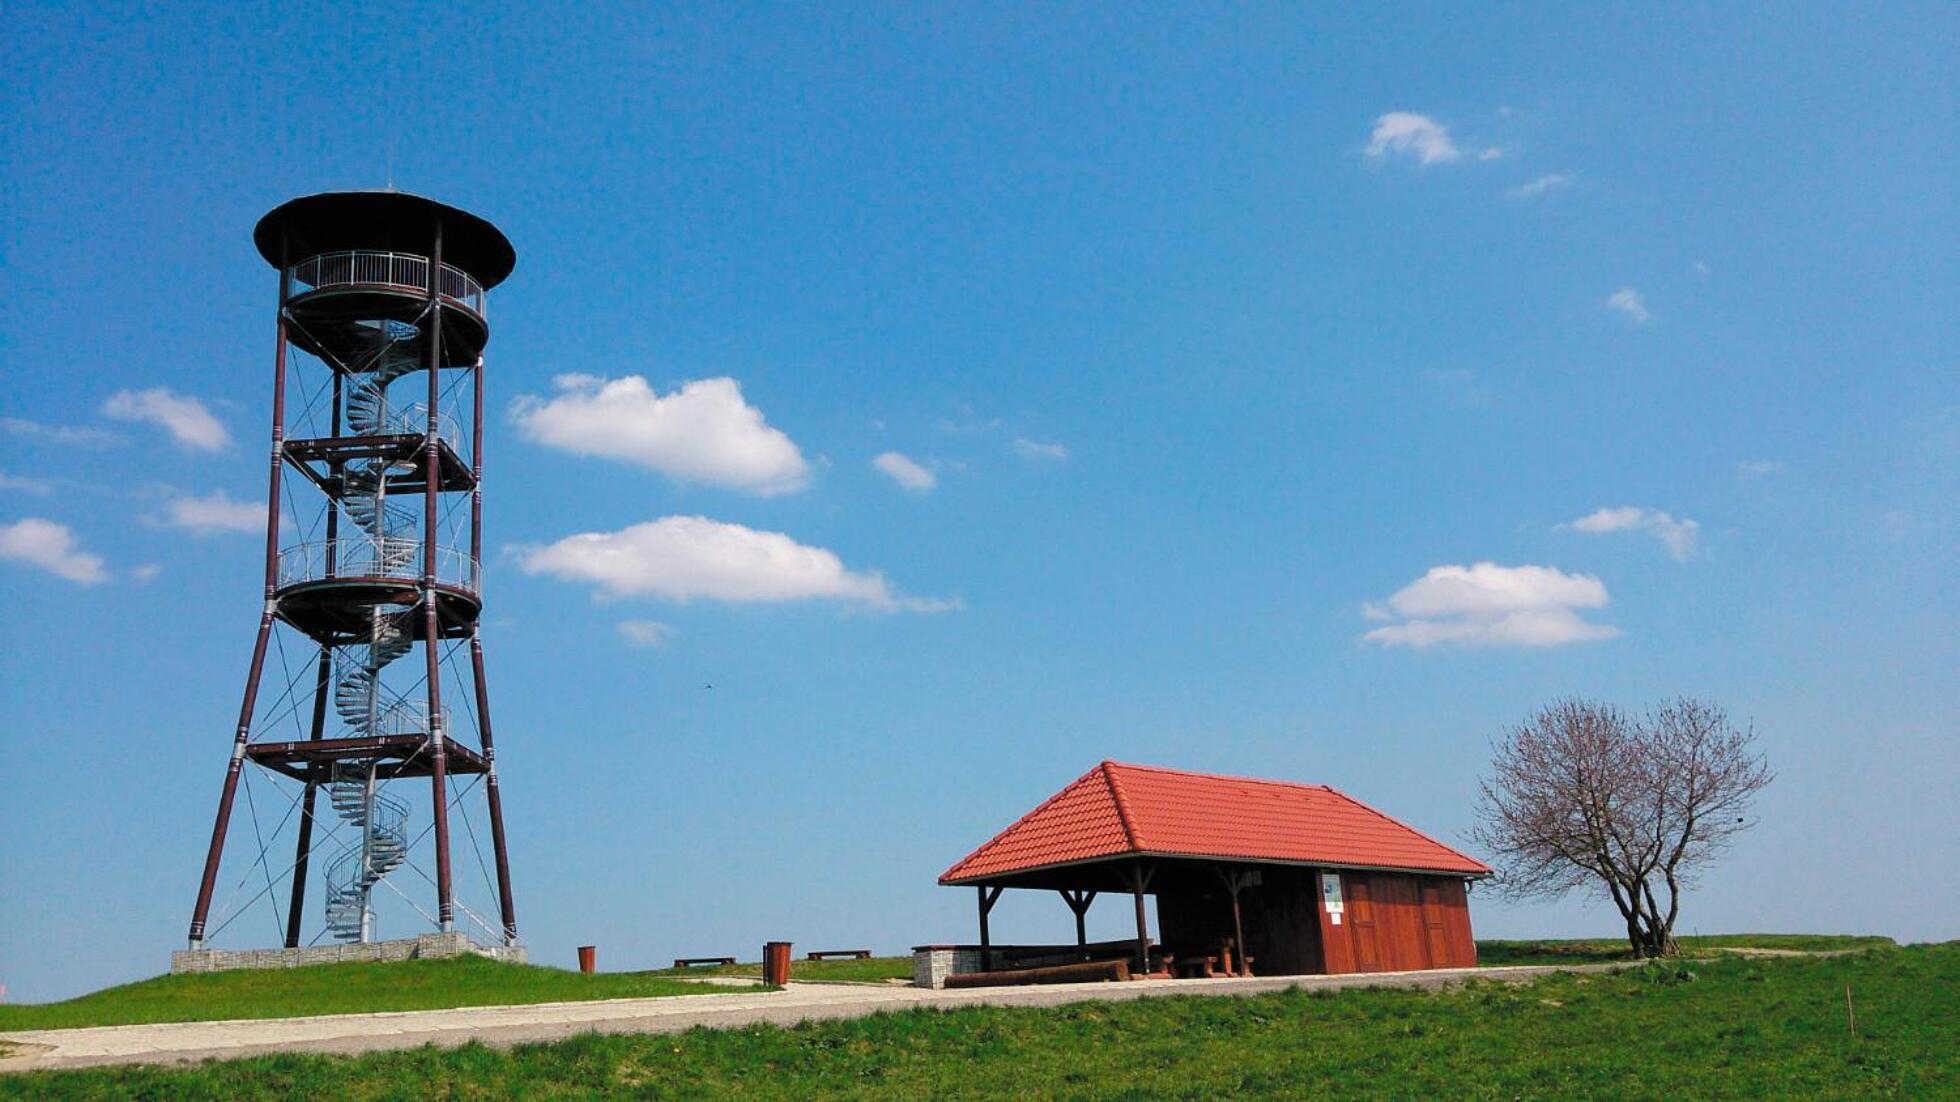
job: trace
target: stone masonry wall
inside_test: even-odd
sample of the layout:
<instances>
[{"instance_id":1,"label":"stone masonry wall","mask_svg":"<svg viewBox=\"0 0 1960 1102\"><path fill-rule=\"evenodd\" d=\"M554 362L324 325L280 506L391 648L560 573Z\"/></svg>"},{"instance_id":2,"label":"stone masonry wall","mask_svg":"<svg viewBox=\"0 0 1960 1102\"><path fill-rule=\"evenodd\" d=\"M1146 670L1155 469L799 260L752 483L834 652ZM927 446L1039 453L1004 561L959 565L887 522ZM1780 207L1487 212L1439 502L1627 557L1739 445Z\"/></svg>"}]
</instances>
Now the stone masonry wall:
<instances>
[{"instance_id":1,"label":"stone masonry wall","mask_svg":"<svg viewBox=\"0 0 1960 1102\"><path fill-rule=\"evenodd\" d=\"M171 957L171 973L204 973L232 970L289 968L332 963L446 958L472 954L515 963L524 963L528 956L523 946L487 947L477 945L467 934L451 932L420 935L414 938L362 943L324 945L290 949L227 950L211 949L174 951Z\"/></svg>"}]
</instances>

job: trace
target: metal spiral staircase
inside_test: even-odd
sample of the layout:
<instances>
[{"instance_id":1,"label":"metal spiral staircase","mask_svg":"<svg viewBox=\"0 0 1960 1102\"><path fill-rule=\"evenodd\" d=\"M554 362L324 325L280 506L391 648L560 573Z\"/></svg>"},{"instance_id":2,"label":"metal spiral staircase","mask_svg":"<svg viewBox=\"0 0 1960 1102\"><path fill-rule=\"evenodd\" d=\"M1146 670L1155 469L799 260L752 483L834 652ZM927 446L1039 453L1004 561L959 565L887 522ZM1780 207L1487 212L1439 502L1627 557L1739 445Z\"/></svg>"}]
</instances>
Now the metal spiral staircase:
<instances>
[{"instance_id":1,"label":"metal spiral staircase","mask_svg":"<svg viewBox=\"0 0 1960 1102\"><path fill-rule=\"evenodd\" d=\"M327 867L325 910L328 933L342 942L366 941L372 937L371 889L408 858L407 804L379 790L375 761L336 762L329 786L330 801L338 815L358 832L359 842L348 843ZM414 641L403 620L414 612L375 605L370 610L366 642L345 647L335 669L334 708L355 735L428 734L427 711L392 694L382 683L382 670L412 649ZM414 512L387 500L389 476L414 466L397 460L373 459L351 463L344 473L341 508L367 536L367 566L381 576L397 576L407 569L421 551ZM348 430L355 436L373 436L400 431L388 408L388 384L420 366L399 346L417 333L413 325L388 320L373 327L373 348L345 403Z\"/></svg>"}]
</instances>

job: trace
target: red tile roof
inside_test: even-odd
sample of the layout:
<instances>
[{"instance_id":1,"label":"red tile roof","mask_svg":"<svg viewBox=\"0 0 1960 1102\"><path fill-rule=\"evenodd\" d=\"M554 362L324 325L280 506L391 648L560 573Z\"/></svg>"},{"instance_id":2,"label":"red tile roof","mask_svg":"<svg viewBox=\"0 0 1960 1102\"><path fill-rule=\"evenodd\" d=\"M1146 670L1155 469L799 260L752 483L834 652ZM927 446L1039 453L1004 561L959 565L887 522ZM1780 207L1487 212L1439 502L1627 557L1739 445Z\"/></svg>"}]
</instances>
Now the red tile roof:
<instances>
[{"instance_id":1,"label":"red tile roof","mask_svg":"<svg viewBox=\"0 0 1960 1102\"><path fill-rule=\"evenodd\" d=\"M1446 872L1477 876L1491 873L1489 867L1329 787L1207 774L1105 761L1047 800L942 874L940 884L965 883L1060 865L1129 854L1145 854Z\"/></svg>"}]
</instances>

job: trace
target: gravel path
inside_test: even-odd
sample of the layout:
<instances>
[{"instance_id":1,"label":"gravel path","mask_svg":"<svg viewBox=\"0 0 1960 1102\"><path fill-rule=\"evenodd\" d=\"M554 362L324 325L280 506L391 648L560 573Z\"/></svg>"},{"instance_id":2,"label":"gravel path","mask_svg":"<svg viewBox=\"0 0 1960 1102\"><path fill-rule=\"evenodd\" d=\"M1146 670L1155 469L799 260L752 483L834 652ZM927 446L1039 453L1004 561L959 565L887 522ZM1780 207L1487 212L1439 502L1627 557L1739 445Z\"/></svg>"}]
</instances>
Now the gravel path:
<instances>
[{"instance_id":1,"label":"gravel path","mask_svg":"<svg viewBox=\"0 0 1960 1102\"><path fill-rule=\"evenodd\" d=\"M348 1054L433 1045L451 1047L474 1041L500 1046L557 1040L586 1032L654 1034L680 1032L697 1026L720 1028L861 1017L882 1011L979 1005L1045 1007L1085 1001L1197 995L1249 995L1292 988L1441 987L1475 977L1518 981L1561 971L1605 971L1629 966L1618 963L1576 966L1531 966L1352 975L1193 980L1149 980L1115 983L934 991L915 988L793 983L785 990L299 1018L156 1024L0 1033L0 1072L131 1064L167 1064L295 1051Z\"/></svg>"}]
</instances>

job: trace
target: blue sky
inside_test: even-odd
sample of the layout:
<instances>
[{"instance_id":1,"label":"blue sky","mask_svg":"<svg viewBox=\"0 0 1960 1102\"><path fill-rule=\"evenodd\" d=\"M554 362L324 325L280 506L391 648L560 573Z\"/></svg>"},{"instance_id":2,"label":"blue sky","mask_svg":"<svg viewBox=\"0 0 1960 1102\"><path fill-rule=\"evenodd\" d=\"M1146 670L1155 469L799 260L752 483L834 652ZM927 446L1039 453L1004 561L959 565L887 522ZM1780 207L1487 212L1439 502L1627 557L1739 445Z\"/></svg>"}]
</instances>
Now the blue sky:
<instances>
[{"instance_id":1,"label":"blue sky","mask_svg":"<svg viewBox=\"0 0 1960 1102\"><path fill-rule=\"evenodd\" d=\"M1433 11L768 8L520 14L450 6L165 13L18 5L9 12L0 301L0 654L0 981L13 999L47 999L160 970L184 933L256 619L261 539L242 529L262 498L275 280L249 243L255 219L291 195L394 184L483 213L512 237L520 264L492 298L486 631L521 930L543 962L595 943L607 968L753 949L765 938L885 949L972 936L972 898L932 879L997 828L1102 758L1329 783L1461 844L1490 737L1551 697L1707 695L1757 727L1777 773L1756 828L1687 903L1682 927L1957 935L1955 552L1960 390L1955 384L1954 12L1942 6ZM1612 934L1611 905L1581 899L1511 907L1478 897L1479 934ZM1002 939L1065 936L1067 909L1033 894L995 912ZM220 941L270 944L274 920L257 916ZM608 572L580 551L596 542L634 565ZM1115 905L1091 911L1092 930L1124 928Z\"/></svg>"}]
</instances>

